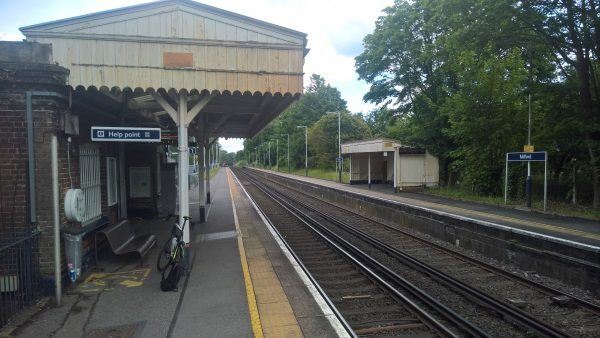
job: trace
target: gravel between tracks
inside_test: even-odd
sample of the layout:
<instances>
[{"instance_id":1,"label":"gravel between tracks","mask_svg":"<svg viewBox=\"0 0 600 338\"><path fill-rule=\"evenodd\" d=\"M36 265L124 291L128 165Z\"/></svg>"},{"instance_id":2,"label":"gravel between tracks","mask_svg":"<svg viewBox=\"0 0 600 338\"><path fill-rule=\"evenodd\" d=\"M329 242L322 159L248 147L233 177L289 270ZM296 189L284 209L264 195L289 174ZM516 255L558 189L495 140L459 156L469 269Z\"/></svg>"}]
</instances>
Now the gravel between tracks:
<instances>
[{"instance_id":1,"label":"gravel between tracks","mask_svg":"<svg viewBox=\"0 0 600 338\"><path fill-rule=\"evenodd\" d=\"M289 196L292 200L305 202L322 212L326 212L349 222L358 229L390 245L408 253L412 256L440 270L501 300L511 300L528 313L566 331L575 336L600 336L600 314L580 307L559 307L548 295L533 288L524 286L504 276L493 273L466 261L460 260L436 248L429 247L388 227L402 228L397 225L387 224L387 226L361 219L342 206L334 207L321 201L317 196L312 198L283 186L270 183L261 178L263 183ZM481 315L483 310L469 304L461 297L457 297L453 291L433 281L426 275L416 272L388 255L373 247L354 235L349 234L316 213L310 212L311 216L315 217L323 224L327 224L329 228L350 241L406 277L438 297L446 304L467 317L474 323L497 336L518 335L514 326L496 318ZM553 280L541 277L534 273L523 271L509 267L509 271L562 290L566 289L563 284ZM567 288L567 292L597 302L588 292L574 288ZM481 256L468 252L472 256L486 263L496 265L506 270L507 266ZM435 242L462 254L466 251L455 248L447 243L435 240ZM432 240L429 236L419 235L423 239Z\"/></svg>"}]
</instances>

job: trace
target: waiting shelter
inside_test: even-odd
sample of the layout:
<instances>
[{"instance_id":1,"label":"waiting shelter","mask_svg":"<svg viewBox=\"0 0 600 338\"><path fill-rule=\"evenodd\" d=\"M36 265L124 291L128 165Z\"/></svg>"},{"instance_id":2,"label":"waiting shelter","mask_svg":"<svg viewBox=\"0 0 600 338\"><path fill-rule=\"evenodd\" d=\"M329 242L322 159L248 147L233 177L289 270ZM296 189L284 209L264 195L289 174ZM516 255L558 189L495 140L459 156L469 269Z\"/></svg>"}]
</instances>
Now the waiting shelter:
<instances>
[{"instance_id":1,"label":"waiting shelter","mask_svg":"<svg viewBox=\"0 0 600 338\"><path fill-rule=\"evenodd\" d=\"M383 138L369 140L353 141L342 144L342 155L350 158L350 184L374 184L390 184L398 191L406 188L423 187L433 187L439 184L439 168L438 159L423 148L414 147L403 145L399 141Z\"/></svg>"}]
</instances>

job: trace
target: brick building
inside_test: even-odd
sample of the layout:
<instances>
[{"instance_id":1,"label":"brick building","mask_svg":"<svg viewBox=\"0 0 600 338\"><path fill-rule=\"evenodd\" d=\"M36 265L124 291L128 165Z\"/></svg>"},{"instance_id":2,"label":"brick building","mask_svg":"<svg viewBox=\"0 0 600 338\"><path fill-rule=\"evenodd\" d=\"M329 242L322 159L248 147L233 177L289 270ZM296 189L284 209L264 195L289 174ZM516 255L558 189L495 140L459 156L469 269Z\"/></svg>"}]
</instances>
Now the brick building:
<instances>
[{"instance_id":1,"label":"brick building","mask_svg":"<svg viewBox=\"0 0 600 338\"><path fill-rule=\"evenodd\" d=\"M201 217L210 197L207 169L209 149L212 141L219 137L252 137L301 96L303 88L303 66L306 53L306 34L189 0L165 0L20 28L26 38L24 42L0 42L0 242L15 248L27 238L28 247L14 252L27 252L27 264L16 264L9 249L0 251L0 285L21 285L38 271L49 286L53 286L53 237L50 156L50 139L56 134L58 142L60 228L63 233L81 238L83 262L80 267L85 269L93 232L129 217L154 217L160 214L176 213L181 218L190 214L189 189L177 189L173 187L189 187L190 143L202 149L196 152L199 170L195 171L199 200L192 206L199 209ZM168 148L165 140L154 143L98 142L91 139L91 126L131 128L154 128L177 136L177 147ZM70 220L65 213L66 192L73 188L82 190L82 220L77 222ZM0 297L0 325L6 305ZM184 231L184 241L189 242L189 226ZM176 195L180 202L175 210ZM0 288L0 296L8 290Z\"/></svg>"}]
</instances>

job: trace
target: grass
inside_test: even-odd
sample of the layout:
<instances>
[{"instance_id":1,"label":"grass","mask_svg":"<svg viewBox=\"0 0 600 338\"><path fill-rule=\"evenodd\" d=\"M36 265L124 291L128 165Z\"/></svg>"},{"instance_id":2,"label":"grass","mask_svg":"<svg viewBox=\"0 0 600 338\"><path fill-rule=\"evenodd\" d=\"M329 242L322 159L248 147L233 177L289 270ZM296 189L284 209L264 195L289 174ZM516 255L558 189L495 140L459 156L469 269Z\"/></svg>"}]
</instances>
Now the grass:
<instances>
[{"instance_id":1,"label":"grass","mask_svg":"<svg viewBox=\"0 0 600 338\"><path fill-rule=\"evenodd\" d=\"M436 189L427 189L424 193L458 200L500 206L505 206L503 196L495 196L479 195L462 189L456 188L441 187ZM600 210L595 210L588 206L580 205L575 205L553 201L548 201L547 205L546 212L552 214L585 218L595 220L600 220ZM338 181L338 173L334 170L313 169L309 168L308 176L310 177L334 181ZM543 200L534 200L532 203L532 210L536 211L543 212ZM305 168L292 168L291 174L301 176L305 176ZM514 207L524 206L524 201L514 201L508 201L508 207ZM344 172L342 176L342 183L349 183L349 172ZM287 167L280 165L279 172L288 173ZM277 169L274 165L270 170L277 171Z\"/></svg>"},{"instance_id":2,"label":"grass","mask_svg":"<svg viewBox=\"0 0 600 338\"><path fill-rule=\"evenodd\" d=\"M499 196L486 196L477 194L457 188L442 187L435 189L427 189L425 193L457 200L468 201L491 205L504 206L504 198ZM595 220L600 220L600 210L595 210L590 207L582 205L575 205L553 201L548 201L546 211L548 213L564 216L571 216L585 218ZM543 212L543 200L532 200L532 210L536 211ZM508 207L517 207L526 205L523 200L508 200Z\"/></svg>"},{"instance_id":3,"label":"grass","mask_svg":"<svg viewBox=\"0 0 600 338\"><path fill-rule=\"evenodd\" d=\"M338 175L337 171L333 170L317 169L309 168L308 173L308 177L323 179L333 181L338 181ZM292 168L290 172L291 174L301 176L305 176L305 168ZM349 183L349 172L342 172L342 183ZM286 166L279 166L279 172L288 173L288 170ZM269 169L277 172L277 167L273 166L272 168L265 167L265 169Z\"/></svg>"},{"instance_id":4,"label":"grass","mask_svg":"<svg viewBox=\"0 0 600 338\"><path fill-rule=\"evenodd\" d=\"M220 168L219 166L215 166L217 167L213 167L210 171L210 176L211 178L215 176L218 172Z\"/></svg>"}]
</instances>

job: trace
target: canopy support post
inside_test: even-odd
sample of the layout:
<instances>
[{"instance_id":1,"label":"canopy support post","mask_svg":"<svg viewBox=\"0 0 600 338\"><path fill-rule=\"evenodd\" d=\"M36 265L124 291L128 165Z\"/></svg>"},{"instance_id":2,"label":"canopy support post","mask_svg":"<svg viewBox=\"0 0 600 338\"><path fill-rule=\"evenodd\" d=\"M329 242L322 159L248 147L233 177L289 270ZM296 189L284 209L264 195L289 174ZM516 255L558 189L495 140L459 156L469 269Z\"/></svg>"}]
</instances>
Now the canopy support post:
<instances>
[{"instance_id":1,"label":"canopy support post","mask_svg":"<svg viewBox=\"0 0 600 338\"><path fill-rule=\"evenodd\" d=\"M184 223L184 217L189 217L189 176L188 178L189 166L188 127L186 122L187 112L187 95L184 91L179 94L178 113L178 150L179 154L178 159L178 167L179 171L178 175L179 199L179 223L182 227ZM186 244L190 244L190 224L187 224L184 229L183 234L183 239Z\"/></svg>"}]
</instances>

